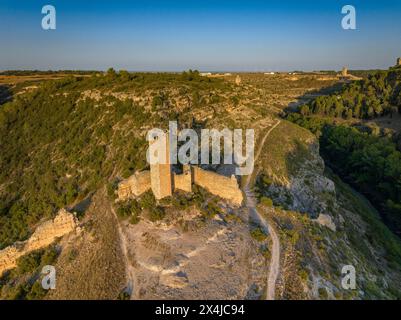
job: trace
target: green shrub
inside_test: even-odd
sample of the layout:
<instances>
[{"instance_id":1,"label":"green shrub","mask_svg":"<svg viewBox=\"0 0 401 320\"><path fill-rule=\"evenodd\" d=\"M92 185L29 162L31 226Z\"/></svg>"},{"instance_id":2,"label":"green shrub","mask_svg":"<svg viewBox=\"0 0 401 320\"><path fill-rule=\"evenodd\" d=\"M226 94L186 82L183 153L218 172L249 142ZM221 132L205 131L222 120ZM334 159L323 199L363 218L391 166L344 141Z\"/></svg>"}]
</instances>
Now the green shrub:
<instances>
[{"instance_id":1,"label":"green shrub","mask_svg":"<svg viewBox=\"0 0 401 320\"><path fill-rule=\"evenodd\" d=\"M214 200L207 202L207 206L201 209L202 217L205 219L211 219L215 217L216 215L221 214L222 214L222 210Z\"/></svg>"},{"instance_id":2,"label":"green shrub","mask_svg":"<svg viewBox=\"0 0 401 320\"><path fill-rule=\"evenodd\" d=\"M34 251L28 254L23 256L18 259L17 264L18 273L21 274L29 273L34 271L39 267L41 263L41 259L43 254L43 250L37 250L39 251Z\"/></svg>"},{"instance_id":3,"label":"green shrub","mask_svg":"<svg viewBox=\"0 0 401 320\"><path fill-rule=\"evenodd\" d=\"M265 206L267 207L271 207L273 206L273 202L272 199L264 196L262 196L260 200L260 203Z\"/></svg>"},{"instance_id":4,"label":"green shrub","mask_svg":"<svg viewBox=\"0 0 401 320\"><path fill-rule=\"evenodd\" d=\"M45 296L47 294L47 290L43 289L40 278L31 286L30 290L26 295L26 299L29 300L42 300Z\"/></svg>"},{"instance_id":5,"label":"green shrub","mask_svg":"<svg viewBox=\"0 0 401 320\"><path fill-rule=\"evenodd\" d=\"M135 224L139 223L140 219L141 212L142 210L140 205L138 201L134 199L127 201L119 204L119 205L117 209L117 214L121 219L125 219L129 218L129 222L133 224Z\"/></svg>"},{"instance_id":6,"label":"green shrub","mask_svg":"<svg viewBox=\"0 0 401 320\"><path fill-rule=\"evenodd\" d=\"M154 222L162 220L165 216L165 212L163 208L159 206L157 206L155 207L150 209L149 212L149 217L150 221Z\"/></svg>"},{"instance_id":7,"label":"green shrub","mask_svg":"<svg viewBox=\"0 0 401 320\"><path fill-rule=\"evenodd\" d=\"M271 253L268 247L266 246L261 246L260 248L260 252L261 252L265 259L267 259L267 260L271 258Z\"/></svg>"},{"instance_id":8,"label":"green shrub","mask_svg":"<svg viewBox=\"0 0 401 320\"><path fill-rule=\"evenodd\" d=\"M326 289L327 288L322 288L322 287L318 289L319 298L322 300L327 300L328 298L328 293Z\"/></svg>"},{"instance_id":9,"label":"green shrub","mask_svg":"<svg viewBox=\"0 0 401 320\"><path fill-rule=\"evenodd\" d=\"M117 300L130 300L130 294L124 290L121 292L120 292L117 298Z\"/></svg>"},{"instance_id":10,"label":"green shrub","mask_svg":"<svg viewBox=\"0 0 401 320\"><path fill-rule=\"evenodd\" d=\"M156 205L156 200L152 192L150 191L148 191L142 196L139 202L141 207L149 210L155 207Z\"/></svg>"},{"instance_id":11,"label":"green shrub","mask_svg":"<svg viewBox=\"0 0 401 320\"><path fill-rule=\"evenodd\" d=\"M267 239L267 235L266 234L262 229L262 228L259 227L252 229L251 234L252 238L260 242L261 242Z\"/></svg>"},{"instance_id":12,"label":"green shrub","mask_svg":"<svg viewBox=\"0 0 401 320\"><path fill-rule=\"evenodd\" d=\"M41 258L41 264L42 266L49 265L53 265L54 263L57 259L59 255L59 251L55 245L51 246L47 249L46 249Z\"/></svg>"}]
</instances>

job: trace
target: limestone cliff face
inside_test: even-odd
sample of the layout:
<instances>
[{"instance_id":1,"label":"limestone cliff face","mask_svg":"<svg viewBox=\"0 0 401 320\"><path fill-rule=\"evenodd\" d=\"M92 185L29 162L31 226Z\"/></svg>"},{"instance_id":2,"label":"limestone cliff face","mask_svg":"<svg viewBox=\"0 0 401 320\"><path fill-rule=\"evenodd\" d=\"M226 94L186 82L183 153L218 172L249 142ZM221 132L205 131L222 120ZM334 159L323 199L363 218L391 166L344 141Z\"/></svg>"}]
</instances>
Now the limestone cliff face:
<instances>
[{"instance_id":1,"label":"limestone cliff face","mask_svg":"<svg viewBox=\"0 0 401 320\"><path fill-rule=\"evenodd\" d=\"M309 159L302 162L297 173L290 177L290 183L288 188L292 196L292 208L299 211L307 212L314 217L318 217L320 213L327 213L331 210L335 209L336 205L335 188L334 183L324 175L325 164L319 153L319 146L317 142L309 145Z\"/></svg>"},{"instance_id":2,"label":"limestone cliff face","mask_svg":"<svg viewBox=\"0 0 401 320\"><path fill-rule=\"evenodd\" d=\"M0 275L5 271L16 267L18 259L22 256L33 251L46 247L52 243L58 238L63 236L73 231L77 228L78 221L75 215L66 211L65 209L61 209L53 220L46 221L38 227L29 239L23 242L18 242L0 251Z\"/></svg>"},{"instance_id":3,"label":"limestone cliff face","mask_svg":"<svg viewBox=\"0 0 401 320\"><path fill-rule=\"evenodd\" d=\"M287 170L277 170L274 166L274 160L269 159L266 166L268 171L274 182L269 188L269 192L274 200L288 209L296 211L308 213L313 218L317 218L321 213L328 214L336 209L336 190L333 182L324 175L325 165L323 160L319 154L319 144L315 137L311 135L307 137L297 139L295 145L301 146L296 156L284 154L279 156L287 160L286 166Z\"/></svg>"}]
</instances>

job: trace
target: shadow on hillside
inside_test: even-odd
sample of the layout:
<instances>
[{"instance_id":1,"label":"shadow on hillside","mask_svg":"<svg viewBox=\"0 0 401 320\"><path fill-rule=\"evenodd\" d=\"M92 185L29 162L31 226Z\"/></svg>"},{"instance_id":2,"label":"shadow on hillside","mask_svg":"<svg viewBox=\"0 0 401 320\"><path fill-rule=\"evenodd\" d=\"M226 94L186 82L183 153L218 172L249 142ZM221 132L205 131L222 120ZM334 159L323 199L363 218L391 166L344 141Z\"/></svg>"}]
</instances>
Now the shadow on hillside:
<instances>
[{"instance_id":1,"label":"shadow on hillside","mask_svg":"<svg viewBox=\"0 0 401 320\"><path fill-rule=\"evenodd\" d=\"M92 193L89 195L81 201L68 209L71 211L76 212L79 217L83 216L83 215L87 210L91 204L92 203L92 199L93 195Z\"/></svg>"},{"instance_id":2,"label":"shadow on hillside","mask_svg":"<svg viewBox=\"0 0 401 320\"><path fill-rule=\"evenodd\" d=\"M10 101L12 98L12 94L8 86L6 85L0 85L0 105L5 103L6 102Z\"/></svg>"},{"instance_id":3,"label":"shadow on hillside","mask_svg":"<svg viewBox=\"0 0 401 320\"><path fill-rule=\"evenodd\" d=\"M295 112L297 111L298 107L311 101L315 99L320 96L328 95L332 94L341 90L346 83L344 82L338 82L333 85L315 90L313 90L309 91L302 95L298 97L297 96L297 101L293 102L291 102L285 109L284 107L284 112L288 113Z\"/></svg>"},{"instance_id":4,"label":"shadow on hillside","mask_svg":"<svg viewBox=\"0 0 401 320\"><path fill-rule=\"evenodd\" d=\"M286 143L285 150L275 154L276 160L280 165L261 171L256 178L255 184L260 196L271 198L275 207L281 207L286 210L295 211L307 215L312 218L317 218L320 213L325 213L331 210L332 205L329 197L324 196L327 192L328 185L323 174L323 168L316 166L316 153L318 153L318 145L311 141L306 141L299 137L293 137Z\"/></svg>"}]
</instances>

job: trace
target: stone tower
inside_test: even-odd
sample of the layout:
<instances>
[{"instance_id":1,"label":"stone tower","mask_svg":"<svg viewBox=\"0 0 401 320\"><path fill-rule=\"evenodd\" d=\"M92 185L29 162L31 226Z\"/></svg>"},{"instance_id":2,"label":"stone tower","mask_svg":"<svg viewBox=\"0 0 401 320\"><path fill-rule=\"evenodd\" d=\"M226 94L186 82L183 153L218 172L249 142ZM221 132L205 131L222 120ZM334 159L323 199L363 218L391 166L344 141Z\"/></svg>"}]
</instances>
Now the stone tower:
<instances>
[{"instance_id":1,"label":"stone tower","mask_svg":"<svg viewBox=\"0 0 401 320\"><path fill-rule=\"evenodd\" d=\"M342 75L343 77L347 77L348 75L348 69L345 67L343 67L342 71Z\"/></svg>"},{"instance_id":2,"label":"stone tower","mask_svg":"<svg viewBox=\"0 0 401 320\"><path fill-rule=\"evenodd\" d=\"M238 75L237 74L235 81L236 85L240 85L242 81L241 77Z\"/></svg>"},{"instance_id":3,"label":"stone tower","mask_svg":"<svg viewBox=\"0 0 401 320\"><path fill-rule=\"evenodd\" d=\"M150 165L151 188L155 197L155 198L159 200L172 195L173 191L171 160L170 156L169 143L169 136L167 133L162 137L157 137L154 139L164 139L161 143L165 145L165 148L159 148L158 152L165 152L165 163L155 163ZM151 141L150 144L155 143Z\"/></svg>"},{"instance_id":4,"label":"stone tower","mask_svg":"<svg viewBox=\"0 0 401 320\"><path fill-rule=\"evenodd\" d=\"M401 58L400 56L397 60L397 66L401 66Z\"/></svg>"}]
</instances>

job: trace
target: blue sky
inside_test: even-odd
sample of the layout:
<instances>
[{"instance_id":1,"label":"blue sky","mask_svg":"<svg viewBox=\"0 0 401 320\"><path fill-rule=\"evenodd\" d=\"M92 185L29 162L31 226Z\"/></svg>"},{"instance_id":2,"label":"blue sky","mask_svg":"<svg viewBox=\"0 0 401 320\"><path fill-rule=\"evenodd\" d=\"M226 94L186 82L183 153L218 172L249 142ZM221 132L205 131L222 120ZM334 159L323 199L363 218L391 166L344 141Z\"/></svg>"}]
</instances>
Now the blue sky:
<instances>
[{"instance_id":1,"label":"blue sky","mask_svg":"<svg viewBox=\"0 0 401 320\"><path fill-rule=\"evenodd\" d=\"M200 0L171 1L133 0L96 1L56 0L0 0L0 69L105 69L112 67L119 69L153 71L179 71L187 69L234 71L301 70L339 69L344 65L354 68L386 68L395 63L396 57L401 56L401 0L383 0L379 1L363 0L354 1L322 0L299 1L291 0L272 1ZM47 4L53 4L57 11L57 30L43 31L41 25L41 7ZM357 11L357 30L342 30L341 25L341 7L347 4L353 4Z\"/></svg>"}]
</instances>

